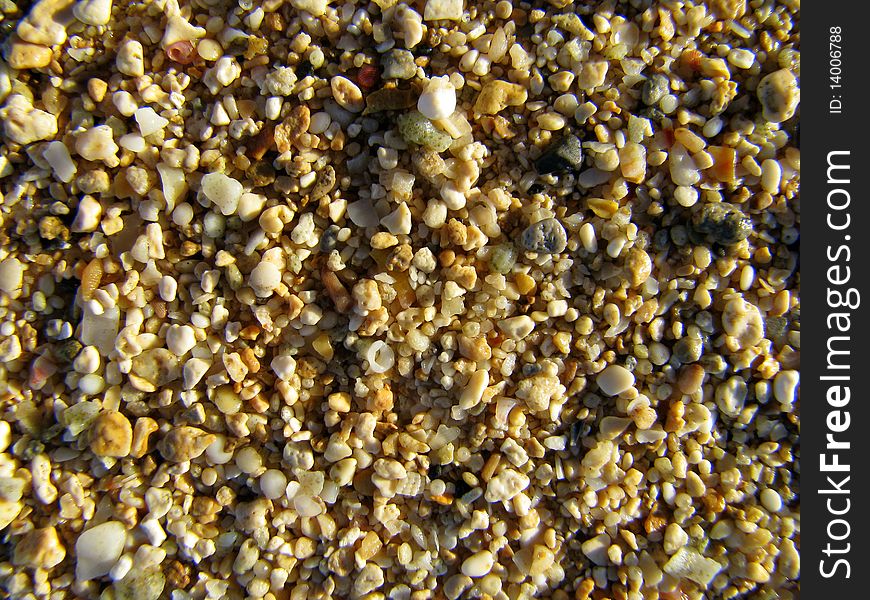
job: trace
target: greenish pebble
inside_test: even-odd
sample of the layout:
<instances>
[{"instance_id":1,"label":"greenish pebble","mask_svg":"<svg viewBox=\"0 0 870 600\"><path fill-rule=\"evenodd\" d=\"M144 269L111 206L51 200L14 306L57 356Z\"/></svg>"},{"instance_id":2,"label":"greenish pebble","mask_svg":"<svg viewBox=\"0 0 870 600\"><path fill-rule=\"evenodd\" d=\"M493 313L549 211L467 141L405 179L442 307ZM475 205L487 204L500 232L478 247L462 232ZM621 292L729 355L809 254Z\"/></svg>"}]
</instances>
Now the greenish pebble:
<instances>
[{"instance_id":1,"label":"greenish pebble","mask_svg":"<svg viewBox=\"0 0 870 600\"><path fill-rule=\"evenodd\" d=\"M243 277L238 267L235 263L230 263L225 269L225 276L230 288L235 291L242 287L243 281Z\"/></svg>"},{"instance_id":2,"label":"greenish pebble","mask_svg":"<svg viewBox=\"0 0 870 600\"><path fill-rule=\"evenodd\" d=\"M695 232L705 236L710 241L724 245L730 245L738 243L751 235L753 228L751 219L736 206L727 202L705 203L692 217L691 224Z\"/></svg>"},{"instance_id":3,"label":"greenish pebble","mask_svg":"<svg viewBox=\"0 0 870 600\"><path fill-rule=\"evenodd\" d=\"M64 410L60 417L61 424L67 428L72 436L77 436L87 429L96 418L100 410L100 403L92 401L84 401L73 405Z\"/></svg>"},{"instance_id":4,"label":"greenish pebble","mask_svg":"<svg viewBox=\"0 0 870 600\"><path fill-rule=\"evenodd\" d=\"M769 339L773 340L777 344L781 343L788 330L788 318L781 316L777 316L775 317L769 317L765 319L765 331Z\"/></svg>"},{"instance_id":5,"label":"greenish pebble","mask_svg":"<svg viewBox=\"0 0 870 600\"><path fill-rule=\"evenodd\" d=\"M54 356L61 362L66 363L72 362L83 346L78 340L70 338L59 342L54 346L53 351Z\"/></svg>"},{"instance_id":6,"label":"greenish pebble","mask_svg":"<svg viewBox=\"0 0 870 600\"><path fill-rule=\"evenodd\" d=\"M683 364L693 363L700 359L703 352L703 341L699 338L690 336L682 338L676 342L673 348L674 356Z\"/></svg>"},{"instance_id":7,"label":"greenish pebble","mask_svg":"<svg viewBox=\"0 0 870 600\"><path fill-rule=\"evenodd\" d=\"M490 254L490 265L495 272L502 274L506 274L510 272L516 262L517 252L515 246L506 243L495 247Z\"/></svg>"},{"instance_id":8,"label":"greenish pebble","mask_svg":"<svg viewBox=\"0 0 870 600\"><path fill-rule=\"evenodd\" d=\"M382 56L381 60L383 67L383 75L384 79L409 79L413 78L417 71L417 67L413 53L407 50L399 49L393 49Z\"/></svg>"},{"instance_id":9,"label":"greenish pebble","mask_svg":"<svg viewBox=\"0 0 870 600\"><path fill-rule=\"evenodd\" d=\"M406 90L395 88L385 88L373 92L367 95L366 100L366 108L363 114L368 114L391 110L404 110L414 106L416 103L416 95L410 90Z\"/></svg>"},{"instance_id":10,"label":"greenish pebble","mask_svg":"<svg viewBox=\"0 0 870 600\"><path fill-rule=\"evenodd\" d=\"M399 133L405 141L426 147L438 152L442 152L448 149L453 141L449 135L439 129L427 118L418 111L412 111L403 115L399 116L398 121Z\"/></svg>"},{"instance_id":11,"label":"greenish pebble","mask_svg":"<svg viewBox=\"0 0 870 600\"><path fill-rule=\"evenodd\" d=\"M681 225L677 225L670 228L670 235L671 239L676 246L681 246L685 245L688 241L688 233L685 227Z\"/></svg>"},{"instance_id":12,"label":"greenish pebble","mask_svg":"<svg viewBox=\"0 0 870 600\"><path fill-rule=\"evenodd\" d=\"M661 73L657 73L648 78L644 83L641 94L641 98L644 104L650 106L658 103L665 94L669 91L670 83L669 78Z\"/></svg>"},{"instance_id":13,"label":"greenish pebble","mask_svg":"<svg viewBox=\"0 0 870 600\"><path fill-rule=\"evenodd\" d=\"M114 583L114 600L158 600L163 592L166 582L165 577L162 572L156 569L150 569L143 571L133 570L121 580Z\"/></svg>"}]
</instances>

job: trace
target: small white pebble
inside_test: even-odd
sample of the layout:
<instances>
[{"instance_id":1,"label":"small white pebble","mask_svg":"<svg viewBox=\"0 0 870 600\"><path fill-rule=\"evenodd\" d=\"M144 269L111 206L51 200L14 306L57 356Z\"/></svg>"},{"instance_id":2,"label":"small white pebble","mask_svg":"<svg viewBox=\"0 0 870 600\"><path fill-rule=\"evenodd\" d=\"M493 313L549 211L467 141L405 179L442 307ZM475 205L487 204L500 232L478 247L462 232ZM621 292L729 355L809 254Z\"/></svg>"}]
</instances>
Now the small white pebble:
<instances>
[{"instance_id":1,"label":"small white pebble","mask_svg":"<svg viewBox=\"0 0 870 600\"><path fill-rule=\"evenodd\" d=\"M433 77L427 82L418 100L417 108L423 115L432 120L443 119L451 115L456 108L456 90L450 82L449 76L443 76L441 77Z\"/></svg>"},{"instance_id":2,"label":"small white pebble","mask_svg":"<svg viewBox=\"0 0 870 600\"><path fill-rule=\"evenodd\" d=\"M202 178L201 183L202 193L216 206L217 206L223 215L228 216L236 212L243 190L242 184L237 180L222 173L209 173Z\"/></svg>"},{"instance_id":3,"label":"small white pebble","mask_svg":"<svg viewBox=\"0 0 870 600\"><path fill-rule=\"evenodd\" d=\"M77 373L88 374L96 372L100 365L100 357L99 352L95 346L84 346L76 357L73 362L73 368Z\"/></svg>"},{"instance_id":4,"label":"small white pebble","mask_svg":"<svg viewBox=\"0 0 870 600\"><path fill-rule=\"evenodd\" d=\"M785 407L791 407L795 401L800 381L800 373L795 370L782 370L775 376L773 384L774 396L779 403Z\"/></svg>"},{"instance_id":5,"label":"small white pebble","mask_svg":"<svg viewBox=\"0 0 870 600\"><path fill-rule=\"evenodd\" d=\"M477 578L482 577L490 573L494 565L494 558L492 554L489 550L482 550L465 559L461 567L462 573L469 577Z\"/></svg>"},{"instance_id":6,"label":"small white pebble","mask_svg":"<svg viewBox=\"0 0 870 600\"><path fill-rule=\"evenodd\" d=\"M272 500L282 497L285 493L287 482L286 476L282 471L275 469L268 469L259 478L260 489L265 497Z\"/></svg>"},{"instance_id":7,"label":"small white pebble","mask_svg":"<svg viewBox=\"0 0 870 600\"><path fill-rule=\"evenodd\" d=\"M181 203L172 211L172 219L175 224L181 227L183 227L191 223L193 216L193 209L191 205L187 203Z\"/></svg>"},{"instance_id":8,"label":"small white pebble","mask_svg":"<svg viewBox=\"0 0 870 600\"><path fill-rule=\"evenodd\" d=\"M762 505L771 513L777 513L782 509L783 503L780 494L775 490L771 488L766 488L761 491L760 498Z\"/></svg>"},{"instance_id":9,"label":"small white pebble","mask_svg":"<svg viewBox=\"0 0 870 600\"><path fill-rule=\"evenodd\" d=\"M72 160L68 149L64 143L60 141L55 141L48 143L43 153L43 157L49 164L55 176L61 181L66 183L71 182L77 171L76 165Z\"/></svg>"},{"instance_id":10,"label":"small white pebble","mask_svg":"<svg viewBox=\"0 0 870 600\"><path fill-rule=\"evenodd\" d=\"M143 107L135 111L135 119L139 127L141 135L145 137L162 130L168 125L169 121L155 112L153 108L149 107Z\"/></svg>"},{"instance_id":11,"label":"small white pebble","mask_svg":"<svg viewBox=\"0 0 870 600\"><path fill-rule=\"evenodd\" d=\"M236 452L235 462L237 467L245 474L255 474L262 466L262 458L257 449L251 446L247 446Z\"/></svg>"},{"instance_id":12,"label":"small white pebble","mask_svg":"<svg viewBox=\"0 0 870 600\"><path fill-rule=\"evenodd\" d=\"M183 325L173 324L167 329L166 336L166 340L167 348L174 354L180 357L186 354L196 345L196 341L194 329L188 325Z\"/></svg>"},{"instance_id":13,"label":"small white pebble","mask_svg":"<svg viewBox=\"0 0 870 600\"><path fill-rule=\"evenodd\" d=\"M126 117L132 116L138 108L138 104L132 94L124 90L118 90L112 94L112 103L121 114Z\"/></svg>"},{"instance_id":14,"label":"small white pebble","mask_svg":"<svg viewBox=\"0 0 870 600\"><path fill-rule=\"evenodd\" d=\"M277 377L284 381L288 380L295 373L296 365L295 359L291 356L284 355L280 355L273 358L270 366Z\"/></svg>"},{"instance_id":15,"label":"small white pebble","mask_svg":"<svg viewBox=\"0 0 870 600\"><path fill-rule=\"evenodd\" d=\"M105 388L105 382L102 376L91 373L79 378L78 387L81 392L87 395L93 395L101 393Z\"/></svg>"},{"instance_id":16,"label":"small white pebble","mask_svg":"<svg viewBox=\"0 0 870 600\"><path fill-rule=\"evenodd\" d=\"M260 297L266 297L271 296L274 291L281 283L281 271L276 265L270 262L260 262L252 271L249 278L249 284L256 294Z\"/></svg>"},{"instance_id":17,"label":"small white pebble","mask_svg":"<svg viewBox=\"0 0 870 600\"><path fill-rule=\"evenodd\" d=\"M0 290L7 293L11 293L20 289L22 284L24 270L24 266L18 259L13 257L4 259L0 264Z\"/></svg>"},{"instance_id":18,"label":"small white pebble","mask_svg":"<svg viewBox=\"0 0 870 600\"><path fill-rule=\"evenodd\" d=\"M782 175L782 168L776 160L771 159L767 159L762 162L761 169L761 185L764 190L771 194L775 194L779 193L780 184Z\"/></svg>"},{"instance_id":19,"label":"small white pebble","mask_svg":"<svg viewBox=\"0 0 870 600\"><path fill-rule=\"evenodd\" d=\"M86 530L79 535L75 545L76 579L80 581L87 581L101 577L109 573L121 555L126 541L126 529L123 524L117 521L108 521Z\"/></svg>"},{"instance_id":20,"label":"small white pebble","mask_svg":"<svg viewBox=\"0 0 870 600\"><path fill-rule=\"evenodd\" d=\"M84 159L90 161L102 161L107 167L115 167L119 165L120 160L117 156L119 148L113 138L113 130L107 125L100 125L91 128L81 133L76 137L75 146L76 152Z\"/></svg>"},{"instance_id":21,"label":"small white pebble","mask_svg":"<svg viewBox=\"0 0 870 600\"><path fill-rule=\"evenodd\" d=\"M603 393L609 396L614 396L618 395L632 387L635 381L634 375L629 371L623 367L618 365L610 365L596 376L596 381Z\"/></svg>"}]
</instances>

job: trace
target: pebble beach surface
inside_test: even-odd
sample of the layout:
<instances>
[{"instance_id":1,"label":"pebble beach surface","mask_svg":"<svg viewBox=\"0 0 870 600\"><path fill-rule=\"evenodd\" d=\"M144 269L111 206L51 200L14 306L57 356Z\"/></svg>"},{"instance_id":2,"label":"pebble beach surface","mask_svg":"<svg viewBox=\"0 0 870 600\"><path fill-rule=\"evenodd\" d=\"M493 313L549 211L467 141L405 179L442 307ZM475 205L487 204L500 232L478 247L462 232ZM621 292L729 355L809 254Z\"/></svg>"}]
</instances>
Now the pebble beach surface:
<instances>
[{"instance_id":1,"label":"pebble beach surface","mask_svg":"<svg viewBox=\"0 0 870 600\"><path fill-rule=\"evenodd\" d=\"M0 0L0 596L16 599L318 599L793 600L799 597L799 192L799 0L626 1L312 0Z\"/></svg>"}]
</instances>

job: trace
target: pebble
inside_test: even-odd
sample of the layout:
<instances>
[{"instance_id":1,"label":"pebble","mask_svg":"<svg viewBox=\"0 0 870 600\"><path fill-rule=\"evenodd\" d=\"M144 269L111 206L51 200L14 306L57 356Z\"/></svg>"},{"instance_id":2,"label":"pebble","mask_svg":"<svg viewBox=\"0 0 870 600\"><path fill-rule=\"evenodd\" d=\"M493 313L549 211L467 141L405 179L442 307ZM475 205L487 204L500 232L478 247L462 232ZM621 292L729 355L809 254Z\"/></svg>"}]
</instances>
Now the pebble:
<instances>
[{"instance_id":1,"label":"pebble","mask_svg":"<svg viewBox=\"0 0 870 600\"><path fill-rule=\"evenodd\" d=\"M183 426L172 429L158 442L157 448L163 458L168 461L177 463L189 461L201 456L209 446L217 439L215 435L198 428L189 426Z\"/></svg>"},{"instance_id":2,"label":"pebble","mask_svg":"<svg viewBox=\"0 0 870 600\"><path fill-rule=\"evenodd\" d=\"M753 230L752 220L734 205L726 202L703 203L700 210L694 213L691 220L691 225L694 230L711 241L723 245L733 245L749 237Z\"/></svg>"},{"instance_id":3,"label":"pebble","mask_svg":"<svg viewBox=\"0 0 870 600\"><path fill-rule=\"evenodd\" d=\"M6 56L9 67L17 70L42 68L48 66L51 62L53 55L51 48L42 45L29 43L18 39L14 39Z\"/></svg>"},{"instance_id":4,"label":"pebble","mask_svg":"<svg viewBox=\"0 0 870 600\"><path fill-rule=\"evenodd\" d=\"M700 389L704 379L705 371L702 366L693 364L685 367L681 370L677 383L680 390L683 394L693 394Z\"/></svg>"},{"instance_id":5,"label":"pebble","mask_svg":"<svg viewBox=\"0 0 870 600\"><path fill-rule=\"evenodd\" d=\"M329 3L329 0L290 0L290 4L295 8L299 10L305 11L316 17L322 16L324 14Z\"/></svg>"},{"instance_id":6,"label":"pebble","mask_svg":"<svg viewBox=\"0 0 870 600\"><path fill-rule=\"evenodd\" d=\"M73 368L77 373L86 374L94 373L100 367L100 358L98 350L93 346L83 346L79 345L80 349L72 362Z\"/></svg>"},{"instance_id":7,"label":"pebble","mask_svg":"<svg viewBox=\"0 0 870 600\"><path fill-rule=\"evenodd\" d=\"M78 384L78 388L84 395L96 395L101 393L105 388L105 381L101 375L93 374L87 374L80 378Z\"/></svg>"},{"instance_id":8,"label":"pebble","mask_svg":"<svg viewBox=\"0 0 870 600\"><path fill-rule=\"evenodd\" d=\"M483 577L491 572L495 561L492 553L488 550L483 550L472 555L464 560L461 566L461 572L468 577L477 578Z\"/></svg>"},{"instance_id":9,"label":"pebble","mask_svg":"<svg viewBox=\"0 0 870 600\"><path fill-rule=\"evenodd\" d=\"M427 118L431 120L437 120L447 118L453 113L456 108L456 90L450 82L450 77L445 75L440 77L432 77L427 81L419 98L417 104L418 111Z\"/></svg>"},{"instance_id":10,"label":"pebble","mask_svg":"<svg viewBox=\"0 0 870 600\"><path fill-rule=\"evenodd\" d=\"M647 165L647 156L645 147L640 144L632 142L627 142L624 147L620 149L618 154L620 171L626 180L633 183L641 183L646 179Z\"/></svg>"},{"instance_id":11,"label":"pebble","mask_svg":"<svg viewBox=\"0 0 870 600\"><path fill-rule=\"evenodd\" d=\"M672 522L666 527L663 542L663 547L666 553L671 554L676 552L687 544L689 540L689 536L681 526L677 523Z\"/></svg>"},{"instance_id":12,"label":"pebble","mask_svg":"<svg viewBox=\"0 0 870 600\"><path fill-rule=\"evenodd\" d=\"M75 142L75 150L84 159L90 161L102 161L107 167L115 167L119 165L120 161L117 155L119 148L113 138L113 130L107 125L99 125L86 130L78 135Z\"/></svg>"},{"instance_id":13,"label":"pebble","mask_svg":"<svg viewBox=\"0 0 870 600\"><path fill-rule=\"evenodd\" d=\"M577 74L576 83L577 88L586 92L590 93L596 88L604 83L609 67L609 62L601 60L589 60L583 61L582 66Z\"/></svg>"},{"instance_id":14,"label":"pebble","mask_svg":"<svg viewBox=\"0 0 870 600\"><path fill-rule=\"evenodd\" d=\"M62 141L54 141L48 143L43 153L43 157L50 166L55 177L59 180L66 183L71 182L77 171L77 167L71 156L67 147Z\"/></svg>"},{"instance_id":15,"label":"pebble","mask_svg":"<svg viewBox=\"0 0 870 600\"><path fill-rule=\"evenodd\" d=\"M521 106L525 104L528 98L528 92L524 86L497 79L484 84L474 104L474 112L483 115L494 115L510 106Z\"/></svg>"},{"instance_id":16,"label":"pebble","mask_svg":"<svg viewBox=\"0 0 870 600\"><path fill-rule=\"evenodd\" d=\"M66 556L66 550L53 526L43 527L28 532L15 543L12 561L14 565L28 568L49 570L60 564Z\"/></svg>"},{"instance_id":17,"label":"pebble","mask_svg":"<svg viewBox=\"0 0 870 600\"><path fill-rule=\"evenodd\" d=\"M611 542L609 535L605 534L601 534L592 538L588 539L581 544L581 551L587 558L595 564L601 566L605 566L609 564L609 560L607 551L610 546Z\"/></svg>"},{"instance_id":18,"label":"pebble","mask_svg":"<svg viewBox=\"0 0 870 600\"><path fill-rule=\"evenodd\" d=\"M558 254L564 251L567 246L567 234L563 225L556 218L547 218L530 225L523 231L520 240L520 244L525 250L542 254Z\"/></svg>"},{"instance_id":19,"label":"pebble","mask_svg":"<svg viewBox=\"0 0 870 600\"><path fill-rule=\"evenodd\" d=\"M178 379L180 375L180 366L178 357L168 350L163 348L155 348L145 351L133 358L131 372L158 388Z\"/></svg>"},{"instance_id":20,"label":"pebble","mask_svg":"<svg viewBox=\"0 0 870 600\"><path fill-rule=\"evenodd\" d=\"M264 496L270 500L274 500L284 496L287 484L287 477L281 470L275 469L268 469L260 476L259 481L260 488Z\"/></svg>"},{"instance_id":21,"label":"pebble","mask_svg":"<svg viewBox=\"0 0 870 600\"><path fill-rule=\"evenodd\" d=\"M507 468L502 470L499 474L489 480L484 496L487 502L492 503L503 501L508 501L524 491L530 484L530 480L528 476L511 468Z\"/></svg>"},{"instance_id":22,"label":"pebble","mask_svg":"<svg viewBox=\"0 0 870 600\"><path fill-rule=\"evenodd\" d=\"M293 144L297 142L302 135L308 131L311 123L311 115L310 110L307 106L301 105L293 108L281 124L276 127L274 133L274 137L277 149L279 153L283 153L291 149Z\"/></svg>"},{"instance_id":23,"label":"pebble","mask_svg":"<svg viewBox=\"0 0 870 600\"><path fill-rule=\"evenodd\" d=\"M800 376L799 371L789 369L778 372L774 379L773 386L774 398L784 407L791 408L796 399L799 388Z\"/></svg>"},{"instance_id":24,"label":"pebble","mask_svg":"<svg viewBox=\"0 0 870 600\"><path fill-rule=\"evenodd\" d=\"M80 581L90 581L107 575L120 557L124 549L127 532L123 524L117 521L108 521L83 532L79 535L75 545L76 569L76 579Z\"/></svg>"},{"instance_id":25,"label":"pebble","mask_svg":"<svg viewBox=\"0 0 870 600\"><path fill-rule=\"evenodd\" d=\"M167 348L175 355L179 357L183 356L193 349L196 344L196 339L193 327L186 325L171 324L166 332L166 340Z\"/></svg>"},{"instance_id":26,"label":"pebble","mask_svg":"<svg viewBox=\"0 0 870 600\"><path fill-rule=\"evenodd\" d=\"M405 80L413 78L416 75L417 67L413 53L407 50L399 49L393 49L382 55L382 63L383 71L382 75L384 79L401 79Z\"/></svg>"},{"instance_id":27,"label":"pebble","mask_svg":"<svg viewBox=\"0 0 870 600\"><path fill-rule=\"evenodd\" d=\"M677 341L674 345L673 352L675 357L683 364L693 363L699 360L703 352L703 341L700 337L694 336L686 336Z\"/></svg>"},{"instance_id":28,"label":"pebble","mask_svg":"<svg viewBox=\"0 0 870 600\"><path fill-rule=\"evenodd\" d=\"M373 563L366 563L362 568L354 581L354 597L362 597L381 587L384 583L385 579L383 570L377 565Z\"/></svg>"},{"instance_id":29,"label":"pebble","mask_svg":"<svg viewBox=\"0 0 870 600\"><path fill-rule=\"evenodd\" d=\"M0 453L5 452L11 443L12 440L11 435L11 427L7 421L0 421Z\"/></svg>"},{"instance_id":30,"label":"pebble","mask_svg":"<svg viewBox=\"0 0 870 600\"><path fill-rule=\"evenodd\" d=\"M741 69L747 69L751 68L755 61L755 54L750 50L743 48L732 48L727 55L727 59L729 63Z\"/></svg>"},{"instance_id":31,"label":"pebble","mask_svg":"<svg viewBox=\"0 0 870 600\"><path fill-rule=\"evenodd\" d=\"M262 458L257 448L250 446L246 446L237 452L235 456L235 464L241 472L248 475L252 475L258 472L262 467Z\"/></svg>"},{"instance_id":32,"label":"pebble","mask_svg":"<svg viewBox=\"0 0 870 600\"><path fill-rule=\"evenodd\" d=\"M85 195L80 201L78 206L76 215L71 227L71 231L77 233L94 231L99 227L102 214L102 207L100 203L90 195Z\"/></svg>"},{"instance_id":33,"label":"pebble","mask_svg":"<svg viewBox=\"0 0 870 600\"><path fill-rule=\"evenodd\" d=\"M629 250L626 260L625 265L628 270L629 278L629 282L632 288L636 288L642 285L649 277L652 271L652 261L648 253L642 249L635 246Z\"/></svg>"},{"instance_id":34,"label":"pebble","mask_svg":"<svg viewBox=\"0 0 870 600\"><path fill-rule=\"evenodd\" d=\"M49 46L61 46L67 39L66 26L71 23L72 15L68 9L74 0L40 0L31 6L30 10L26 17L19 22L16 32L21 38L31 43Z\"/></svg>"},{"instance_id":35,"label":"pebble","mask_svg":"<svg viewBox=\"0 0 870 600\"><path fill-rule=\"evenodd\" d=\"M402 202L394 211L381 219L381 225L387 228L389 232L395 235L407 235L411 233L413 220L411 211L406 203Z\"/></svg>"},{"instance_id":36,"label":"pebble","mask_svg":"<svg viewBox=\"0 0 870 600\"><path fill-rule=\"evenodd\" d=\"M166 576L157 567L143 569L133 568L120 580L113 583L114 600L159 600L167 583Z\"/></svg>"},{"instance_id":37,"label":"pebble","mask_svg":"<svg viewBox=\"0 0 870 600\"><path fill-rule=\"evenodd\" d=\"M575 135L569 134L552 143L542 155L536 160L535 165L538 172L542 174L567 172L579 170L583 164L583 153L581 140Z\"/></svg>"},{"instance_id":38,"label":"pebble","mask_svg":"<svg viewBox=\"0 0 870 600\"><path fill-rule=\"evenodd\" d=\"M762 172L761 179L761 183L762 189L771 194L779 194L780 186L782 175L782 169L779 163L773 159L765 159L762 163L761 168Z\"/></svg>"},{"instance_id":39,"label":"pebble","mask_svg":"<svg viewBox=\"0 0 870 600\"><path fill-rule=\"evenodd\" d=\"M609 396L616 396L629 389L635 384L635 377L630 371L619 365L609 365L597 375L596 382L603 393Z\"/></svg>"},{"instance_id":40,"label":"pebble","mask_svg":"<svg viewBox=\"0 0 870 600\"><path fill-rule=\"evenodd\" d=\"M220 211L225 217L233 214L237 211L240 199L243 193L243 186L239 181L222 173L209 173L202 178L201 183L201 188L202 192Z\"/></svg>"},{"instance_id":41,"label":"pebble","mask_svg":"<svg viewBox=\"0 0 870 600\"><path fill-rule=\"evenodd\" d=\"M358 86L349 79L343 76L335 75L330 81L330 85L333 97L338 104L343 108L353 113L359 113L363 111L365 107L365 101L362 92Z\"/></svg>"},{"instance_id":42,"label":"pebble","mask_svg":"<svg viewBox=\"0 0 870 600\"><path fill-rule=\"evenodd\" d=\"M763 506L771 513L777 513L782 509L783 505L782 499L779 493L775 490L771 488L764 488L760 494L760 499Z\"/></svg>"},{"instance_id":43,"label":"pebble","mask_svg":"<svg viewBox=\"0 0 870 600\"><path fill-rule=\"evenodd\" d=\"M98 415L91 426L90 435L90 449L96 455L102 457L112 457L119 458L127 456L130 452L132 443L132 427L126 416L116 411L104 411Z\"/></svg>"},{"instance_id":44,"label":"pebble","mask_svg":"<svg viewBox=\"0 0 870 600\"><path fill-rule=\"evenodd\" d=\"M793 117L800 102L800 92L797 81L793 73L787 69L780 69L763 77L759 83L756 92L762 106L762 113L765 120L775 123L780 123Z\"/></svg>"},{"instance_id":45,"label":"pebble","mask_svg":"<svg viewBox=\"0 0 870 600\"><path fill-rule=\"evenodd\" d=\"M0 290L9 294L14 292L20 290L23 282L24 266L17 258L9 257L0 262Z\"/></svg>"},{"instance_id":46,"label":"pebble","mask_svg":"<svg viewBox=\"0 0 870 600\"><path fill-rule=\"evenodd\" d=\"M504 274L510 273L516 263L518 253L516 247L512 244L506 243L497 246L490 251L489 260L491 269L497 273Z\"/></svg>"},{"instance_id":47,"label":"pebble","mask_svg":"<svg viewBox=\"0 0 870 600\"><path fill-rule=\"evenodd\" d=\"M167 21L163 36L160 43L161 47L168 51L172 47L180 43L186 42L189 44L194 41L205 36L206 29L192 25L187 19L178 14L169 16ZM210 57L215 61L219 56ZM208 54L205 48L203 48L204 53Z\"/></svg>"},{"instance_id":48,"label":"pebble","mask_svg":"<svg viewBox=\"0 0 870 600\"><path fill-rule=\"evenodd\" d=\"M668 562L664 565L663 570L676 579L686 578L706 588L724 567L712 558L705 557L695 549L684 546L674 553Z\"/></svg>"},{"instance_id":49,"label":"pebble","mask_svg":"<svg viewBox=\"0 0 870 600\"><path fill-rule=\"evenodd\" d=\"M442 152L448 149L453 143L451 136L439 129L426 117L418 111L411 111L398 117L397 121L399 133L405 141L422 146L436 152Z\"/></svg>"},{"instance_id":50,"label":"pebble","mask_svg":"<svg viewBox=\"0 0 870 600\"><path fill-rule=\"evenodd\" d=\"M122 74L132 77L140 77L144 75L144 50L142 45L139 41L129 38L125 38L118 49L115 62L117 70Z\"/></svg>"},{"instance_id":51,"label":"pebble","mask_svg":"<svg viewBox=\"0 0 870 600\"><path fill-rule=\"evenodd\" d=\"M400 3L393 14L393 22L399 29L406 48L411 49L415 47L422 41L424 33L422 23L422 16L413 9L404 3ZM384 8L389 4L383 4ZM392 0L385 0L389 2Z\"/></svg>"},{"instance_id":52,"label":"pebble","mask_svg":"<svg viewBox=\"0 0 870 600\"><path fill-rule=\"evenodd\" d=\"M490 380L489 372L485 370L478 370L473 373L469 379L459 398L459 407L467 410L479 404L488 385Z\"/></svg>"},{"instance_id":53,"label":"pebble","mask_svg":"<svg viewBox=\"0 0 870 600\"><path fill-rule=\"evenodd\" d=\"M183 368L183 372L184 390L192 390L201 380L210 367L212 363L200 358L192 358L186 362Z\"/></svg>"},{"instance_id":54,"label":"pebble","mask_svg":"<svg viewBox=\"0 0 870 600\"><path fill-rule=\"evenodd\" d=\"M249 278L249 284L259 298L269 297L280 284L282 275L280 269L274 264L270 262L260 262L252 271Z\"/></svg>"},{"instance_id":55,"label":"pebble","mask_svg":"<svg viewBox=\"0 0 870 600\"><path fill-rule=\"evenodd\" d=\"M758 308L753 304L738 297L728 301L724 308L722 316L722 325L727 334L737 339L741 347L746 348L758 344L764 336L764 320Z\"/></svg>"},{"instance_id":56,"label":"pebble","mask_svg":"<svg viewBox=\"0 0 870 600\"><path fill-rule=\"evenodd\" d=\"M665 74L657 73L645 80L641 92L641 101L648 106L656 105L668 92L670 88L670 80Z\"/></svg>"},{"instance_id":57,"label":"pebble","mask_svg":"<svg viewBox=\"0 0 870 600\"><path fill-rule=\"evenodd\" d=\"M169 121L165 118L157 114L153 108L149 107L144 107L135 111L134 116L140 130L141 135L145 137L163 130L168 125Z\"/></svg>"},{"instance_id":58,"label":"pebble","mask_svg":"<svg viewBox=\"0 0 870 600\"><path fill-rule=\"evenodd\" d=\"M497 325L500 330L511 339L520 339L524 338L534 330L535 323L528 315L521 315L499 321Z\"/></svg>"},{"instance_id":59,"label":"pebble","mask_svg":"<svg viewBox=\"0 0 870 600\"><path fill-rule=\"evenodd\" d=\"M0 529L5 528L11 524L17 517L21 511L24 505L20 500L16 501L8 500L0 498Z\"/></svg>"},{"instance_id":60,"label":"pebble","mask_svg":"<svg viewBox=\"0 0 870 600\"><path fill-rule=\"evenodd\" d=\"M692 186L700 181L701 173L694 160L683 145L679 143L675 143L671 148L668 157L669 170L673 183L678 186Z\"/></svg>"},{"instance_id":61,"label":"pebble","mask_svg":"<svg viewBox=\"0 0 870 600\"><path fill-rule=\"evenodd\" d=\"M73 7L73 13L76 18L83 23L96 26L105 25L109 23L113 2L113 0L78 0Z\"/></svg>"},{"instance_id":62,"label":"pebble","mask_svg":"<svg viewBox=\"0 0 870 600\"><path fill-rule=\"evenodd\" d=\"M53 114L33 107L28 99L19 94L12 94L7 101L6 106L0 111L0 115L3 119L4 131L8 139L19 144L25 145L53 137L57 134L57 119Z\"/></svg>"},{"instance_id":63,"label":"pebble","mask_svg":"<svg viewBox=\"0 0 870 600\"><path fill-rule=\"evenodd\" d=\"M724 414L733 418L739 415L744 406L748 391L748 387L745 380L737 376L733 376L716 387L715 398L716 404Z\"/></svg>"}]
</instances>

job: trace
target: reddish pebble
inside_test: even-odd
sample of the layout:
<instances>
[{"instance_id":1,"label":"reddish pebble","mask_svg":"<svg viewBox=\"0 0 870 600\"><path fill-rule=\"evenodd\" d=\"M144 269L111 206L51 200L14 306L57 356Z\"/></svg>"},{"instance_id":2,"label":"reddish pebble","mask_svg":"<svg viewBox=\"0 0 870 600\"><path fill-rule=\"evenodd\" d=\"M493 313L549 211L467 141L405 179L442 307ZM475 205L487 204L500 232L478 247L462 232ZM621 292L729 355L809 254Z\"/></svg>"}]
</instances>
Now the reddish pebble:
<instances>
[{"instance_id":1,"label":"reddish pebble","mask_svg":"<svg viewBox=\"0 0 870 600\"><path fill-rule=\"evenodd\" d=\"M184 40L171 44L166 50L166 54L169 59L180 64L185 65L191 63L195 57L194 47L190 41Z\"/></svg>"},{"instance_id":2,"label":"reddish pebble","mask_svg":"<svg viewBox=\"0 0 870 600\"><path fill-rule=\"evenodd\" d=\"M357 80L360 85L361 86L366 89L370 89L374 87L379 78L379 72L378 68L368 64L361 67L357 76Z\"/></svg>"}]
</instances>

